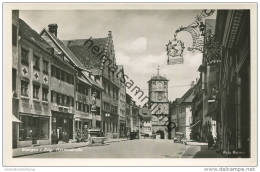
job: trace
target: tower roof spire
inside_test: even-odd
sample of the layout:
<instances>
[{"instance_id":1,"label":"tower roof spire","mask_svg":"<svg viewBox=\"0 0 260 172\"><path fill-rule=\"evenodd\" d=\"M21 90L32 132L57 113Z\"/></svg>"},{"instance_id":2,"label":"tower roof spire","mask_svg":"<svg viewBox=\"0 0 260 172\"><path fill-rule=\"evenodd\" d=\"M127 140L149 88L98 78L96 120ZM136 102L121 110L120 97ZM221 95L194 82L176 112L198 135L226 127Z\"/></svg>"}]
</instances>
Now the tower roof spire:
<instances>
[{"instance_id":1,"label":"tower roof spire","mask_svg":"<svg viewBox=\"0 0 260 172\"><path fill-rule=\"evenodd\" d=\"M157 69L157 74L159 77L160 66L158 64Z\"/></svg>"}]
</instances>

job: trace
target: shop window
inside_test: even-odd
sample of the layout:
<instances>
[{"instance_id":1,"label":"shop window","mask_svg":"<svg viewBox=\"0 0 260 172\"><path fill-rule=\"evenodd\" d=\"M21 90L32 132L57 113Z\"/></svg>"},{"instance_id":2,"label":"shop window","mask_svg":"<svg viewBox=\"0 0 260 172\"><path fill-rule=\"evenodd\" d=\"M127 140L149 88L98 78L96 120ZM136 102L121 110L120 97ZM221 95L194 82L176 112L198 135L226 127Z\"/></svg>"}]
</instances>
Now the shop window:
<instances>
[{"instance_id":1,"label":"shop window","mask_svg":"<svg viewBox=\"0 0 260 172\"><path fill-rule=\"evenodd\" d=\"M32 138L32 117L26 116L20 116L21 123L19 123L20 127L19 125L19 139L20 141L31 140Z\"/></svg>"},{"instance_id":2,"label":"shop window","mask_svg":"<svg viewBox=\"0 0 260 172\"><path fill-rule=\"evenodd\" d=\"M21 63L24 65L28 66L29 64L29 51L23 48L21 50Z\"/></svg>"},{"instance_id":3,"label":"shop window","mask_svg":"<svg viewBox=\"0 0 260 172\"><path fill-rule=\"evenodd\" d=\"M48 61L43 60L43 73L48 74Z\"/></svg>"},{"instance_id":4,"label":"shop window","mask_svg":"<svg viewBox=\"0 0 260 172\"><path fill-rule=\"evenodd\" d=\"M33 57L33 67L34 69L39 71L40 69L40 57L39 57L35 55Z\"/></svg>"},{"instance_id":5,"label":"shop window","mask_svg":"<svg viewBox=\"0 0 260 172\"><path fill-rule=\"evenodd\" d=\"M43 118L37 117L37 118L29 116L21 116L20 119L22 122L19 127L19 140L22 141L28 140L32 140L32 138L37 139L48 139L49 137L49 119L47 118Z\"/></svg>"},{"instance_id":6,"label":"shop window","mask_svg":"<svg viewBox=\"0 0 260 172\"><path fill-rule=\"evenodd\" d=\"M42 88L42 100L44 101L48 101L48 95L49 91L48 88Z\"/></svg>"},{"instance_id":7,"label":"shop window","mask_svg":"<svg viewBox=\"0 0 260 172\"><path fill-rule=\"evenodd\" d=\"M21 95L23 96L27 96L28 98L28 91L29 81L21 80Z\"/></svg>"},{"instance_id":8,"label":"shop window","mask_svg":"<svg viewBox=\"0 0 260 172\"><path fill-rule=\"evenodd\" d=\"M39 121L38 126L38 130L37 128L38 132L37 131L39 138L40 139L49 139L49 119L47 118L37 118Z\"/></svg>"}]
</instances>

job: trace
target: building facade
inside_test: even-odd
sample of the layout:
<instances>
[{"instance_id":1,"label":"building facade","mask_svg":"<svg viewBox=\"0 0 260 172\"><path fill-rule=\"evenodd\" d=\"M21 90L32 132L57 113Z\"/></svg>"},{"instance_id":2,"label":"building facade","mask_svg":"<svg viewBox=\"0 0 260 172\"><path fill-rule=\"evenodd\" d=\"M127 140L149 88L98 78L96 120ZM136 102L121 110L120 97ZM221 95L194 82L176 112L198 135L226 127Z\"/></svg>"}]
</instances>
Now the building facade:
<instances>
[{"instance_id":1,"label":"building facade","mask_svg":"<svg viewBox=\"0 0 260 172\"><path fill-rule=\"evenodd\" d=\"M18 79L20 80L21 79L17 77L18 73L18 67L19 62L18 59L19 49L18 43L19 23L19 11L17 10L13 10L12 13L12 134L13 132L12 139L12 148L17 148L18 134L19 130L18 132L19 123L21 122L19 119L19 98L17 94L17 90L19 89L19 85L17 85Z\"/></svg>"},{"instance_id":2,"label":"building facade","mask_svg":"<svg viewBox=\"0 0 260 172\"><path fill-rule=\"evenodd\" d=\"M121 82L120 81L119 97L118 101L119 110L118 115L119 113L119 136L122 138L127 136L126 123L126 88L125 83ZM118 78L123 78L124 76L124 69L122 65L118 65L118 70L121 71L118 76L120 77Z\"/></svg>"},{"instance_id":3,"label":"building facade","mask_svg":"<svg viewBox=\"0 0 260 172\"><path fill-rule=\"evenodd\" d=\"M97 81L98 80L102 85L103 91L102 95L101 110L101 120L102 122L101 127L103 131L107 137L115 138L119 138L119 127L120 129L119 120L119 113L120 111L118 103L119 103L120 79L117 75L118 67L116 63L116 60L111 30L109 31L108 36L104 38L95 38L72 40L67 40L63 42L76 56L79 61L84 65L84 67L91 71Z\"/></svg>"},{"instance_id":4,"label":"building facade","mask_svg":"<svg viewBox=\"0 0 260 172\"><path fill-rule=\"evenodd\" d=\"M194 97L192 101L192 117L191 134L191 139L194 140L198 141L202 141L202 137L203 133L202 134L203 109L203 96L202 83L201 76L198 81L196 83L194 87Z\"/></svg>"},{"instance_id":5,"label":"building facade","mask_svg":"<svg viewBox=\"0 0 260 172\"><path fill-rule=\"evenodd\" d=\"M194 87L191 87L181 98L176 100L176 106L175 104L177 116L177 123L176 132L179 132L184 134L185 139L190 140L191 138L191 128L190 128L193 122L192 117L192 102L194 95Z\"/></svg>"},{"instance_id":6,"label":"building facade","mask_svg":"<svg viewBox=\"0 0 260 172\"><path fill-rule=\"evenodd\" d=\"M52 62L52 53L49 46L47 42L42 39L39 34L30 28L23 20L19 19L19 36L20 38L17 45L18 49L17 72L16 74L17 96L19 100L19 118L21 122L19 125L18 139L17 143L17 147L21 147L42 144L51 144L51 114L50 87L50 65Z\"/></svg>"},{"instance_id":7,"label":"building facade","mask_svg":"<svg viewBox=\"0 0 260 172\"><path fill-rule=\"evenodd\" d=\"M239 157L250 157L250 108L250 35L250 10L232 10L228 11L224 10L218 10L216 22L216 38L221 46L221 62L219 66L219 88L217 100L220 111L217 117L218 124L217 126L218 140L219 140L218 144L220 149L223 153L228 152L240 152Z\"/></svg>"}]
</instances>

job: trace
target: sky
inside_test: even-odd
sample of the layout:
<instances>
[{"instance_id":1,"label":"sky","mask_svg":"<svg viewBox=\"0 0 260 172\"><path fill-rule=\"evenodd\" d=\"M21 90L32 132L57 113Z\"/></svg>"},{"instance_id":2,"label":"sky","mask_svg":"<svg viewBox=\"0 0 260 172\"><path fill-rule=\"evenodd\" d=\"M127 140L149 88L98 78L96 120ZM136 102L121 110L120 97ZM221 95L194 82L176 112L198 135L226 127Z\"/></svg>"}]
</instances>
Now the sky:
<instances>
[{"instance_id":1,"label":"sky","mask_svg":"<svg viewBox=\"0 0 260 172\"><path fill-rule=\"evenodd\" d=\"M158 65L160 66L160 74L169 80L169 86L168 95L170 102L182 96L190 87L192 81L199 77L198 68L202 61L202 54L185 51L184 56L184 64L172 65L167 65L166 45L173 37L174 31L180 26L186 26L192 23L196 15L200 13L200 10L67 10L47 11L34 10L30 11L20 11L20 18L24 20L31 27L39 33L44 27L47 28L48 24L54 23L58 24L58 37L60 40L79 39L86 39L90 37L96 38L107 37L108 31L112 31L113 40L117 64L124 65L124 70L131 80L147 94L148 90L148 85L147 81L151 78L151 76L156 74ZM188 32L181 32L178 36L184 43L186 48L191 45L192 39ZM138 98L128 91L137 102Z\"/></svg>"}]
</instances>

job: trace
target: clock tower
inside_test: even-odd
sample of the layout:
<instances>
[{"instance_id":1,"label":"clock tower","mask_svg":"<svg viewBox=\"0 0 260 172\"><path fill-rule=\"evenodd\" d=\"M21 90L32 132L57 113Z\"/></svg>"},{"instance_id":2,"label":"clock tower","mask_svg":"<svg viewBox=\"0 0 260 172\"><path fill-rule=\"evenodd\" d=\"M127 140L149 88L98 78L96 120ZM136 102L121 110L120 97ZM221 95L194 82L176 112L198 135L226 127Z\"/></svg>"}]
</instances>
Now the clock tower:
<instances>
[{"instance_id":1,"label":"clock tower","mask_svg":"<svg viewBox=\"0 0 260 172\"><path fill-rule=\"evenodd\" d=\"M158 65L157 71L157 75L150 77L152 78L148 81L149 95L149 107L151 111L152 115L152 129L154 134L156 134L160 135L160 138L165 139L169 138L168 137L168 121L169 111L168 90L168 82L169 80L165 77L161 76L159 70L160 70Z\"/></svg>"}]
</instances>

